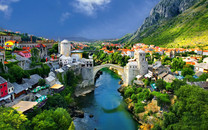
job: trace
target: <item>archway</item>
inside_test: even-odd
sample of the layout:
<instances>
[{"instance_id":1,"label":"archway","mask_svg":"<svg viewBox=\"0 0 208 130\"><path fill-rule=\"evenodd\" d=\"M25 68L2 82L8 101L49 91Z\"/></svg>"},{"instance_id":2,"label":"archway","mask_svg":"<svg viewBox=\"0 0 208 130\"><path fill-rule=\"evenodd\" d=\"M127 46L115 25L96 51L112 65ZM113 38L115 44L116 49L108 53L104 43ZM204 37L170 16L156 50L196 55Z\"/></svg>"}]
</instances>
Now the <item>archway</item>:
<instances>
[{"instance_id":1,"label":"archway","mask_svg":"<svg viewBox=\"0 0 208 130\"><path fill-rule=\"evenodd\" d=\"M124 69L125 68L118 65L112 64L105 64L103 65L95 66L93 69L93 80L95 80L95 77L99 70L103 69L104 68L112 68L118 71L118 73L121 77L123 81L125 78Z\"/></svg>"}]
</instances>

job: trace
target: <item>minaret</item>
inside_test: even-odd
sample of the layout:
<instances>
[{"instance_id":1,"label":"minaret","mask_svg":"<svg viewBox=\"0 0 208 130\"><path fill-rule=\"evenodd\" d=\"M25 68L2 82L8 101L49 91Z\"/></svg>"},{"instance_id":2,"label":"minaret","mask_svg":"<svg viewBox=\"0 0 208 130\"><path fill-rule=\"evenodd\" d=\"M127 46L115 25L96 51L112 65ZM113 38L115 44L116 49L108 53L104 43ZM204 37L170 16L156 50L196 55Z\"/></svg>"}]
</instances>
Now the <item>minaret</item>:
<instances>
[{"instance_id":1,"label":"minaret","mask_svg":"<svg viewBox=\"0 0 208 130\"><path fill-rule=\"evenodd\" d=\"M61 42L60 44L60 38L58 38L58 54L62 53L61 52L61 44L60 46Z\"/></svg>"}]
</instances>

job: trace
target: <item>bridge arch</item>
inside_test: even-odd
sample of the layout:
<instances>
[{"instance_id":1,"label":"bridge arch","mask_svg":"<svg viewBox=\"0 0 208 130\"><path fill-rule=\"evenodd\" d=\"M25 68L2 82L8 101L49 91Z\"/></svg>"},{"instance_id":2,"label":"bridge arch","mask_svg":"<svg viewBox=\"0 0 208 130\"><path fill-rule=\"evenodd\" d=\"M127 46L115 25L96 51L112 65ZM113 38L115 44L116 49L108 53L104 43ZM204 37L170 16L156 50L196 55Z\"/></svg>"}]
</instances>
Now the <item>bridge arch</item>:
<instances>
[{"instance_id":1,"label":"bridge arch","mask_svg":"<svg viewBox=\"0 0 208 130\"><path fill-rule=\"evenodd\" d=\"M93 79L95 79L95 77L98 71L104 68L112 68L117 70L119 75L121 76L124 81L125 78L124 69L125 68L118 65L112 64L105 64L103 65L95 66L93 69Z\"/></svg>"}]
</instances>

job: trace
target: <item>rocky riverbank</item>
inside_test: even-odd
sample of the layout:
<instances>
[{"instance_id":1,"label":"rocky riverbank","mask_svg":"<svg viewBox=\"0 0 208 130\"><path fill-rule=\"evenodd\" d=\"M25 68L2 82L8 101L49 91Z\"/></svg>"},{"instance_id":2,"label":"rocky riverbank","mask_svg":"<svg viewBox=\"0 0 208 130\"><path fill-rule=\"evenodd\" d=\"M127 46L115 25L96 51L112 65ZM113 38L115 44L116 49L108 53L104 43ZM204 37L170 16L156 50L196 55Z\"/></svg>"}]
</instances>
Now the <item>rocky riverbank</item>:
<instances>
[{"instance_id":1,"label":"rocky riverbank","mask_svg":"<svg viewBox=\"0 0 208 130\"><path fill-rule=\"evenodd\" d=\"M84 112L81 110L80 109L76 104L72 104L74 105L70 105L69 108L69 112L71 116L73 119L78 118L84 118Z\"/></svg>"}]
</instances>

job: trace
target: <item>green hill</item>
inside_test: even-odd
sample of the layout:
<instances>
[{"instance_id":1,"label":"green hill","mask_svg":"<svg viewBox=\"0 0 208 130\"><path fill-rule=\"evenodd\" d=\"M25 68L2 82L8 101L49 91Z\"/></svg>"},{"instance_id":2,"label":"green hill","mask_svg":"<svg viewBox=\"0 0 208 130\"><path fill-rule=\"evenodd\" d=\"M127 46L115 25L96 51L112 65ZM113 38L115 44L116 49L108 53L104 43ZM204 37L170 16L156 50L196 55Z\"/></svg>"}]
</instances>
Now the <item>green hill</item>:
<instances>
[{"instance_id":1,"label":"green hill","mask_svg":"<svg viewBox=\"0 0 208 130\"><path fill-rule=\"evenodd\" d=\"M202 43L205 45L208 45L208 1L206 0L200 0L199 2L197 1L196 0L194 4L184 11L180 12L177 14L167 18L161 17L164 15L159 14L160 17L156 21L155 23L150 24L153 20L150 22L151 21L147 18L143 26L138 29L138 31L130 37L122 38L125 43L129 44L133 44L138 42L147 44L151 44L169 47L195 47L197 44ZM153 8L153 12L154 20L157 15L154 15L154 10ZM163 0L161 1L165 1L167 0ZM172 11L171 9L170 12Z\"/></svg>"}]
</instances>

